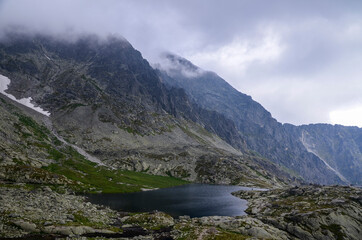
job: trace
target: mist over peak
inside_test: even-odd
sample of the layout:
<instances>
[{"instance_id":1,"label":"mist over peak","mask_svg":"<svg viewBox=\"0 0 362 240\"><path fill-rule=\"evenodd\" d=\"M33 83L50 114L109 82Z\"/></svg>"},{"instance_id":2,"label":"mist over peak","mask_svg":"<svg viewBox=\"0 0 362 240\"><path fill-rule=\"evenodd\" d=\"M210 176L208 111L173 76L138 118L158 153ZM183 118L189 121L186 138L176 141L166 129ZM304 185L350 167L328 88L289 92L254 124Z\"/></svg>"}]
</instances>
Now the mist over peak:
<instances>
[{"instance_id":1,"label":"mist over peak","mask_svg":"<svg viewBox=\"0 0 362 240\"><path fill-rule=\"evenodd\" d=\"M37 40L47 42L56 42L66 44L76 44L80 42L95 46L112 44L119 43L131 45L122 35L118 34L99 35L99 34L88 32L90 33L84 33L86 32L81 33L71 34L70 33L66 34L54 34L43 32L36 32L26 31L23 27L18 29L10 29L3 31L0 37L0 42L6 43L17 42L32 40L37 41Z\"/></svg>"},{"instance_id":2,"label":"mist over peak","mask_svg":"<svg viewBox=\"0 0 362 240\"><path fill-rule=\"evenodd\" d=\"M172 77L173 76L180 74L187 78L196 78L202 76L205 72L204 70L198 67L186 59L173 53L167 52L163 52L157 61L157 63L153 64L154 68L162 70Z\"/></svg>"},{"instance_id":3,"label":"mist over peak","mask_svg":"<svg viewBox=\"0 0 362 240\"><path fill-rule=\"evenodd\" d=\"M229 0L227 4L215 0L203 1L152 1L106 0L101 2L81 0L47 1L43 0L23 1L25 0L9 1L5 0L0 2L0 37L9 31L25 32L29 34L45 34L69 41L76 41L80 35L93 34L105 39L111 34L121 34L151 63L159 63L159 53L165 51L170 51L187 58L203 69L211 70L221 76L238 90L252 96L270 110L277 119L284 123L301 124L327 122L343 124L340 120L346 119L342 111L361 108L361 96L362 86L360 82L361 42L362 37L361 22L362 1L351 1L344 3L335 0L315 2L310 0L296 3L285 0L278 0L274 2ZM354 112L353 116L357 119L359 115ZM187 69L184 74L191 74Z\"/></svg>"}]
</instances>

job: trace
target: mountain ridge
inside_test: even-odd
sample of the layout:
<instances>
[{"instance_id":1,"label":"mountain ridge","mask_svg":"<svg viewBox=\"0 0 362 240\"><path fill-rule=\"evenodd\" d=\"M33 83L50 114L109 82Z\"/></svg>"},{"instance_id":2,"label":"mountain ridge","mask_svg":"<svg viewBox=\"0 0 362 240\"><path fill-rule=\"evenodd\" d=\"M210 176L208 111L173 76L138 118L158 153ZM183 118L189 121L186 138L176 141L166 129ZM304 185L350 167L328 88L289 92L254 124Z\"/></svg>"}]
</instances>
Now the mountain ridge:
<instances>
[{"instance_id":1,"label":"mountain ridge","mask_svg":"<svg viewBox=\"0 0 362 240\"><path fill-rule=\"evenodd\" d=\"M223 137L240 144L233 122L216 112L203 109L190 101L184 90L175 88L168 89L160 81L156 73L138 51L122 39L99 43L91 38L69 43L43 37L37 38L21 38L19 44L16 40L0 44L0 73L12 79L7 92L19 98L30 97L45 110L52 112L50 118L57 133L69 143L80 147L92 155L102 160L105 164L114 168L143 171L153 174L169 175L195 181L214 183L235 184L243 182L243 184L264 183L268 185L281 184L289 178L289 174L279 169L270 162L262 158L238 151L222 140ZM21 47L17 48L18 43Z\"/></svg>"},{"instance_id":2,"label":"mountain ridge","mask_svg":"<svg viewBox=\"0 0 362 240\"><path fill-rule=\"evenodd\" d=\"M88 36L69 42L43 36L28 37L18 36L10 40L1 43L0 54L1 73L12 79L7 91L18 98L30 97L45 110L52 112L51 118L58 133L72 144L77 144L96 157L104 159L111 165L132 170L158 172L159 164L164 168L167 164L164 160L168 158L174 159L171 168L162 170L161 174L187 175L183 165L178 159L194 162L192 158L196 154L201 162L212 165L215 161L206 163L202 153L211 147L213 154L221 156L231 151L264 165L264 161L275 162L288 179L292 175L303 178L307 182L327 184L360 184L361 180L360 174L362 166L361 129L328 126L326 130L320 125L297 126L278 123L263 106L256 102L249 96L234 89L224 80L214 73L202 70L187 60L171 54L164 55L167 61L152 67L133 46L124 39L110 38L102 41L95 36ZM200 165L186 165L186 172L203 169ZM173 146L164 137L180 142L182 147ZM328 140L320 138L320 134L328 136ZM228 144L222 143L214 137L224 140ZM237 165L237 160L229 160ZM338 140L339 135L345 137ZM210 138L209 133L215 136ZM265 159L260 161L254 158Z\"/></svg>"},{"instance_id":3,"label":"mountain ridge","mask_svg":"<svg viewBox=\"0 0 362 240\"><path fill-rule=\"evenodd\" d=\"M164 59L155 67L160 69L160 75L168 85L184 88L191 98L198 104L207 109L217 111L223 114L234 122L238 129L238 132L245 141L246 147L257 152L276 163L292 169L300 174L307 181L327 184L328 183L361 184L362 180L360 176L362 169L362 154L361 149L362 143L357 136L355 141L349 145L353 145L353 149L350 154L347 148L344 152L353 156L343 161L343 154L338 156L339 159L334 158L329 155L326 162L316 151L313 152L309 151L300 139L303 132L310 131L314 132L314 138L323 131L323 125L307 125L295 126L291 124L281 124L274 119L268 111L250 97L236 90L225 81L214 73L202 70L187 60L181 57L168 53L163 55ZM348 134L362 136L362 131L358 128L343 128ZM330 165L338 165L349 180L337 171L337 167L331 169ZM330 125L326 125L330 129L335 129L339 127ZM197 71L194 75L189 71ZM350 171L346 165L349 165ZM324 134L328 133L324 130Z\"/></svg>"}]
</instances>

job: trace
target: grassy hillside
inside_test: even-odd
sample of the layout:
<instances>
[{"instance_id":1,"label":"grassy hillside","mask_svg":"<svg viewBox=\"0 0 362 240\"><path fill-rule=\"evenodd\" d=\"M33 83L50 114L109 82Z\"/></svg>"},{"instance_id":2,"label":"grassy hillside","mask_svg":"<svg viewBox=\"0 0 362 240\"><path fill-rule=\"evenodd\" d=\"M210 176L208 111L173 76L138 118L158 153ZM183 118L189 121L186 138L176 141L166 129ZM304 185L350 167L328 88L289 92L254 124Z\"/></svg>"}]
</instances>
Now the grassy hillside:
<instances>
[{"instance_id":1,"label":"grassy hillside","mask_svg":"<svg viewBox=\"0 0 362 240\"><path fill-rule=\"evenodd\" d=\"M107 192L118 193L139 191L143 189L162 188L185 184L188 182L186 181L166 176L157 176L139 172L113 170L104 166L100 166L88 160L73 148L63 143L54 135L44 125L27 114L5 97L0 96L0 126L0 147L1 151L0 158L0 180L3 184L24 183L31 187L36 187L37 185L46 184L55 189L70 188L77 192Z\"/></svg>"}]
</instances>

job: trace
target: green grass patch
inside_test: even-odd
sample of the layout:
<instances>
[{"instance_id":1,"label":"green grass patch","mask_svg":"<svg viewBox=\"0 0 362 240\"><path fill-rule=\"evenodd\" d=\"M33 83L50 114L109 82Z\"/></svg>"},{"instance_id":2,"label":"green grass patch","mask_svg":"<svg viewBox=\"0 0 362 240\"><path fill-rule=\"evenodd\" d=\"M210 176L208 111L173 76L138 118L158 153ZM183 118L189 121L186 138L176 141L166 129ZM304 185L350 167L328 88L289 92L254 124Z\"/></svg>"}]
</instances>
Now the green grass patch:
<instances>
[{"instance_id":1,"label":"green grass patch","mask_svg":"<svg viewBox=\"0 0 362 240\"><path fill-rule=\"evenodd\" d=\"M63 144L59 139L54 136L52 138L52 142L53 142L55 146L61 146Z\"/></svg>"},{"instance_id":2,"label":"green grass patch","mask_svg":"<svg viewBox=\"0 0 362 240\"><path fill-rule=\"evenodd\" d=\"M192 240L197 239L197 230L200 228L198 228L194 225L187 223L189 224L184 224L180 223L182 224L176 224L174 227L174 228L182 233L182 235L178 238L176 239L181 240Z\"/></svg>"},{"instance_id":3,"label":"green grass patch","mask_svg":"<svg viewBox=\"0 0 362 240\"><path fill-rule=\"evenodd\" d=\"M103 222L92 222L91 220L84 216L82 211L79 211L74 213L69 213L73 215L74 219L73 221L65 223L65 226L80 226L80 225L84 226L88 226L94 228L101 228L111 230L115 232L120 232L121 230L120 228L112 226L105 225Z\"/></svg>"},{"instance_id":4,"label":"green grass patch","mask_svg":"<svg viewBox=\"0 0 362 240\"><path fill-rule=\"evenodd\" d=\"M211 133L205 129L201 127L198 127L197 132L205 136L212 138L213 137Z\"/></svg>"},{"instance_id":5,"label":"green grass patch","mask_svg":"<svg viewBox=\"0 0 362 240\"><path fill-rule=\"evenodd\" d=\"M172 221L172 217L166 214L161 212L156 212L158 213L149 214L151 213L145 213L135 214L129 217L124 223L125 224L138 225L143 227L144 228L154 230L159 230L166 227L170 226L170 222Z\"/></svg>"},{"instance_id":6,"label":"green grass patch","mask_svg":"<svg viewBox=\"0 0 362 240\"><path fill-rule=\"evenodd\" d=\"M177 126L186 134L191 138L199 142L199 143L206 144L207 142L203 139L194 133L190 130L189 130L187 126L185 127L184 127L180 125Z\"/></svg>"},{"instance_id":7,"label":"green grass patch","mask_svg":"<svg viewBox=\"0 0 362 240\"><path fill-rule=\"evenodd\" d=\"M63 175L72 180L81 182L83 184L79 185L73 186L75 191L82 192L97 192L101 191L104 193L122 193L139 191L143 188L163 188L186 184L189 182L176 178L163 176L151 175L145 173L129 171L113 170L102 166L98 166L94 163L87 160L81 155L73 149L68 146L65 150L71 157L65 160L62 160L57 163L51 164L44 168L51 172Z\"/></svg>"},{"instance_id":8,"label":"green grass patch","mask_svg":"<svg viewBox=\"0 0 362 240\"><path fill-rule=\"evenodd\" d=\"M251 236L240 235L242 234L226 231L219 229L217 230L221 231L221 232L215 235L208 236L204 239L209 240L240 240L249 239L250 237Z\"/></svg>"},{"instance_id":9,"label":"green grass patch","mask_svg":"<svg viewBox=\"0 0 362 240\"><path fill-rule=\"evenodd\" d=\"M50 134L49 130L44 126L39 125L38 123L29 117L21 114L16 113L17 116L20 122L26 127L34 133L34 135L41 139L48 139L48 134Z\"/></svg>"},{"instance_id":10,"label":"green grass patch","mask_svg":"<svg viewBox=\"0 0 362 240\"><path fill-rule=\"evenodd\" d=\"M54 148L50 148L49 150L48 148L48 154L49 154L48 158L51 159L53 159L57 161L61 159L65 158L65 155Z\"/></svg>"},{"instance_id":11,"label":"green grass patch","mask_svg":"<svg viewBox=\"0 0 362 240\"><path fill-rule=\"evenodd\" d=\"M126 131L131 134L136 135L143 136L140 132L133 128L128 126L126 127L118 126L119 129Z\"/></svg>"},{"instance_id":12,"label":"green grass patch","mask_svg":"<svg viewBox=\"0 0 362 240\"><path fill-rule=\"evenodd\" d=\"M102 91L100 87L98 85L95 80L92 79L87 77L83 74L81 76L82 79L87 81L95 87L98 91Z\"/></svg>"},{"instance_id":13,"label":"green grass patch","mask_svg":"<svg viewBox=\"0 0 362 240\"><path fill-rule=\"evenodd\" d=\"M340 225L336 224L333 224L329 225L321 225L321 228L329 231L333 233L335 236L337 240L341 240L345 239L346 235L342 232L342 229Z\"/></svg>"},{"instance_id":14,"label":"green grass patch","mask_svg":"<svg viewBox=\"0 0 362 240\"><path fill-rule=\"evenodd\" d=\"M74 218L74 222L84 225L91 225L91 224L90 220L83 215L79 212L77 213L75 213L73 214Z\"/></svg>"},{"instance_id":15,"label":"green grass patch","mask_svg":"<svg viewBox=\"0 0 362 240\"><path fill-rule=\"evenodd\" d=\"M65 105L60 108L60 110L65 110L72 111L77 108L79 107L86 106L87 106L87 105L80 103L70 103L72 104Z\"/></svg>"}]
</instances>

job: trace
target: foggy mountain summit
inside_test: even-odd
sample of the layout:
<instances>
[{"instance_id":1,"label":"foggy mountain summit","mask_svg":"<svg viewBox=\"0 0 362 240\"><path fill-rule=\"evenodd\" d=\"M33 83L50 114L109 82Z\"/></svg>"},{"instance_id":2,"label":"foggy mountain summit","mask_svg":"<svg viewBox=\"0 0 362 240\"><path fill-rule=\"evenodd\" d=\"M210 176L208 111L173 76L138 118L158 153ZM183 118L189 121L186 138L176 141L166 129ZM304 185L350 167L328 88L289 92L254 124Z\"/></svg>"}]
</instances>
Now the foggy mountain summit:
<instances>
[{"instance_id":1,"label":"foggy mountain summit","mask_svg":"<svg viewBox=\"0 0 362 240\"><path fill-rule=\"evenodd\" d=\"M0 37L13 30L32 34L36 33L52 35L74 41L83 33L95 33L105 39L110 33L121 34L135 46L150 63L157 63L159 51L170 51L187 58L200 67L215 72L237 90L251 96L265 107L280 123L291 123L297 125L313 123L330 123L361 127L362 111L362 103L360 78L361 46L362 32L360 27L362 6L360 1L351 1L344 3L333 0L316 3L310 0L296 3L284 0L279 0L275 2L235 0L229 0L228 4L216 0L204 1L185 0L181 3L174 1L150 1L108 0L102 2L81 0L77 2L55 0L51 2L42 0L26 1L22 0L14 1L3 0L0 6Z\"/></svg>"},{"instance_id":2,"label":"foggy mountain summit","mask_svg":"<svg viewBox=\"0 0 362 240\"><path fill-rule=\"evenodd\" d=\"M215 73L202 70L184 58L168 53L155 69L123 38L110 37L101 39L95 36L84 36L75 41L67 41L43 35L33 36L23 35L9 35L8 39L1 44L1 64L2 74L12 79L8 91L18 98L30 97L45 110L49 111L59 129L64 132L78 128L77 124L83 125L78 131L83 134L87 127L93 129L89 132L91 140L97 132L102 132L101 123L112 123L121 128L140 136L158 135L173 130L173 126L183 129L181 120L189 121L216 135L232 147L248 156L255 155L269 160L283 168L291 169L295 177L300 177L308 182L328 184L327 183L361 184L361 129L357 128L327 125L310 125L296 126L279 123L258 103L249 96L237 91ZM142 161L136 163L127 159L127 153L123 150L108 150L109 144L103 137L101 146L90 144L79 136L66 135L75 142L81 142L82 147L101 158L106 158L119 167L118 153L125 157L121 166L132 169L138 169ZM144 142L140 146L129 144L130 148L147 148L148 143ZM166 114L180 120L167 120ZM78 122L86 116L91 122ZM173 149L172 142L165 150ZM125 144L122 140L120 146Z\"/></svg>"},{"instance_id":3,"label":"foggy mountain summit","mask_svg":"<svg viewBox=\"0 0 362 240\"><path fill-rule=\"evenodd\" d=\"M181 88L168 88L161 82L157 73L130 44L121 40L94 44L94 39L86 37L74 42L50 39L44 36L34 37L2 43L1 73L12 80L7 92L19 98L31 96L34 101L44 109L50 112L50 118L58 134L71 143L75 143L92 155L104 161L104 163L114 168L142 171L155 174L167 174L192 180L201 179L206 182L222 182L226 183L241 181L240 174L247 174L250 178L248 182L259 175L249 168L263 169L268 176L271 169L280 173L281 179L276 181L287 181L290 176L271 163L259 157L240 152L244 147L233 122L217 112L204 109L191 101ZM216 168L224 169L215 176ZM243 168L245 160L251 166ZM217 164L217 159L223 157L223 161Z\"/></svg>"},{"instance_id":4,"label":"foggy mountain summit","mask_svg":"<svg viewBox=\"0 0 362 240\"><path fill-rule=\"evenodd\" d=\"M339 175L338 179L346 184L352 183L361 184L362 159L361 148L361 129L356 127L345 127L337 125L315 124L296 126L289 124L281 124L274 119L268 111L250 97L237 91L215 73L202 70L187 60L178 56L170 54L165 54L163 64L156 65L165 75L172 76L163 78L166 84L184 89L195 102L204 108L219 112L234 122L242 139L246 142L248 148L281 165L290 168L299 173L305 178L312 180L314 178L306 175L311 174L303 165L314 165L311 169L328 169L327 172L333 171ZM309 144L305 143L307 135Z\"/></svg>"}]
</instances>

